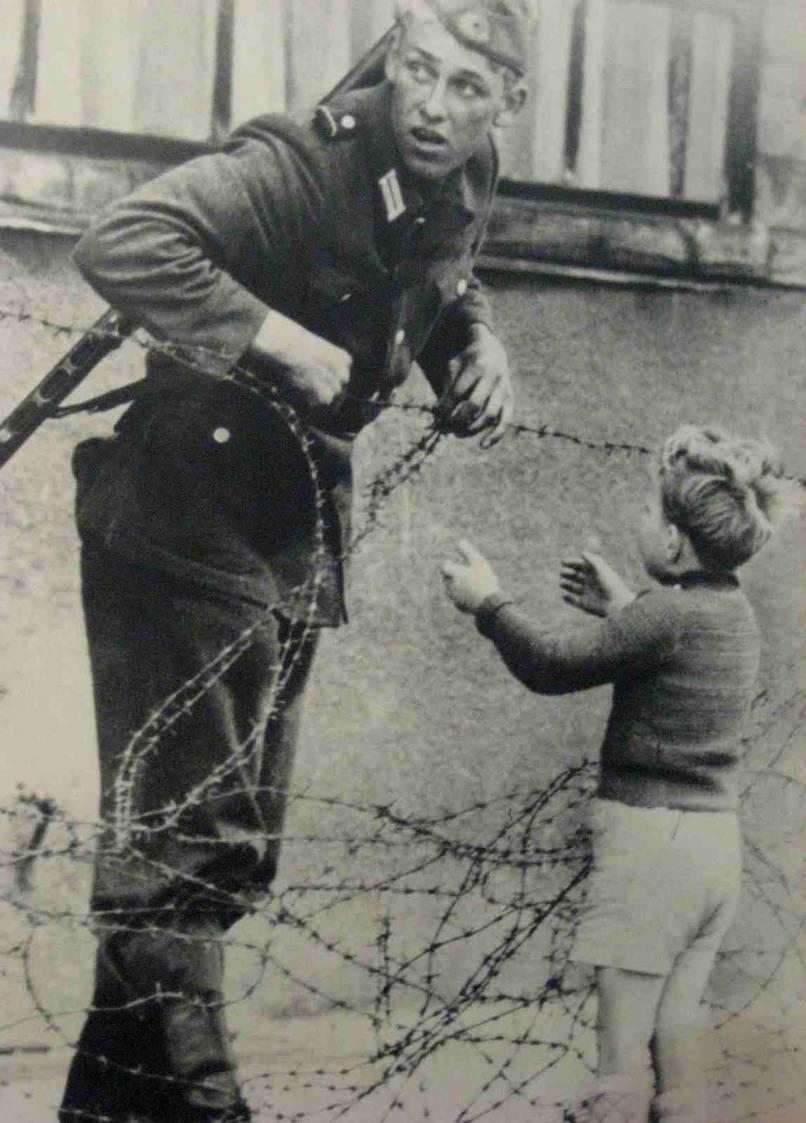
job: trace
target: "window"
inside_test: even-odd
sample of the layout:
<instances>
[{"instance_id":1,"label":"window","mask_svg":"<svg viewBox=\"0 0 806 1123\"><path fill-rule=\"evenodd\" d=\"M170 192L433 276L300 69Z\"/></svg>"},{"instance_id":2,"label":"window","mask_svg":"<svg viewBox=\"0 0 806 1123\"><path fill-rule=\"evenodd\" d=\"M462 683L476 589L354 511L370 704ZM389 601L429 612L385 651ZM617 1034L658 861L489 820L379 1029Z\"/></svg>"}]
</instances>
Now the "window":
<instances>
[{"instance_id":1,"label":"window","mask_svg":"<svg viewBox=\"0 0 806 1123\"><path fill-rule=\"evenodd\" d=\"M564 188L580 199L580 192L592 193L596 202L609 192L640 207L642 198L682 204L680 210L707 209L749 212L752 202L750 165L755 137L756 30L749 5L732 0L541 0L533 51L533 93L531 111L503 141L506 174L516 182Z\"/></svg>"},{"instance_id":2,"label":"window","mask_svg":"<svg viewBox=\"0 0 806 1123\"><path fill-rule=\"evenodd\" d=\"M231 56L234 0L217 3L212 0L33 0L4 0L4 47L0 49L0 116L37 126L69 126L206 141L225 125L232 102L232 75L228 63ZM270 14L276 5L265 3L264 37L253 42L256 53L279 37ZM270 103L277 100L276 92L264 81L256 93ZM275 73L270 53L265 59L267 74Z\"/></svg>"},{"instance_id":3,"label":"window","mask_svg":"<svg viewBox=\"0 0 806 1123\"><path fill-rule=\"evenodd\" d=\"M504 190L589 204L700 214L751 214L755 132L758 16L753 0L534 0L537 18L533 44L532 97L517 125L502 137ZM0 120L0 146L52 129L71 130L79 149L121 153L120 137L159 137L199 143L219 140L233 124L255 114L310 103L330 87L391 23L392 0L113 0L3 0L4 32L0 46ZM148 153L142 142L131 143L141 156Z\"/></svg>"}]
</instances>

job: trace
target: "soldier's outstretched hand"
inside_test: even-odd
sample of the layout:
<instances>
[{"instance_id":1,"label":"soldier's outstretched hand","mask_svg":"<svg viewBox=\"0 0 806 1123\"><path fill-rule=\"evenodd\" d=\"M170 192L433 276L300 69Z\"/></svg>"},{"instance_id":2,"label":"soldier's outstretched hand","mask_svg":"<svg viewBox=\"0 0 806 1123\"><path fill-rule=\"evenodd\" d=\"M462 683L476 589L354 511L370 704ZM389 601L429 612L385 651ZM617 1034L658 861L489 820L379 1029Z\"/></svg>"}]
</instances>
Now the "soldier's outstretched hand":
<instances>
[{"instance_id":1,"label":"soldier's outstretched hand","mask_svg":"<svg viewBox=\"0 0 806 1123\"><path fill-rule=\"evenodd\" d=\"M500 440L513 418L514 399L506 352L500 340L484 325L474 325L472 342L449 363L450 383L440 403L438 414L447 428L461 437L468 437L485 431L482 447L489 448Z\"/></svg>"},{"instance_id":2,"label":"soldier's outstretched hand","mask_svg":"<svg viewBox=\"0 0 806 1123\"><path fill-rule=\"evenodd\" d=\"M562 561L560 571L560 583L563 601L590 614L604 617L624 607L635 599L635 594L609 564L596 553L585 551L580 556Z\"/></svg>"},{"instance_id":3,"label":"soldier's outstretched hand","mask_svg":"<svg viewBox=\"0 0 806 1123\"><path fill-rule=\"evenodd\" d=\"M486 558L466 540L462 539L456 545L462 561L447 560L443 565L442 570L447 594L460 611L468 613L475 613L487 597L500 591L499 581Z\"/></svg>"}]
</instances>

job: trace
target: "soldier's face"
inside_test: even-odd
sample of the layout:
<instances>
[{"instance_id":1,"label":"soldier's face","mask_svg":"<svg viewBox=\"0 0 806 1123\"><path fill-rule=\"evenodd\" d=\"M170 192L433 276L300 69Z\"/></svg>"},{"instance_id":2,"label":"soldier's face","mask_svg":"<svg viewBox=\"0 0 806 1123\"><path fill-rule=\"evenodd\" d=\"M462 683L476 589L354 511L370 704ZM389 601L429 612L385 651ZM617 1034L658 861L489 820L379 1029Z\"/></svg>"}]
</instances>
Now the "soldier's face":
<instances>
[{"instance_id":1,"label":"soldier's face","mask_svg":"<svg viewBox=\"0 0 806 1123\"><path fill-rule=\"evenodd\" d=\"M392 124L397 147L407 168L415 174L431 179L439 179L466 162L484 136L493 126L504 127L521 108L525 95L522 85L507 83L502 72L481 54L463 46L437 19L413 21L405 26L387 58L387 75L392 85Z\"/></svg>"}]
</instances>

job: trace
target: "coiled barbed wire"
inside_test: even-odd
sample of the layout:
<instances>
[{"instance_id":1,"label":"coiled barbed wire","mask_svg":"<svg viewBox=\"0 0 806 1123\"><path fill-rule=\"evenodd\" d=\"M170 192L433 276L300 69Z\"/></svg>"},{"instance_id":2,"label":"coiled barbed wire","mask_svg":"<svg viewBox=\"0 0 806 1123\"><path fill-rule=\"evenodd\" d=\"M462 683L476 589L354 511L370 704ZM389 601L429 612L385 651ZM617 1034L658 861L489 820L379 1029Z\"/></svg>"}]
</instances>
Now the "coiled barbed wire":
<instances>
[{"instance_id":1,"label":"coiled barbed wire","mask_svg":"<svg viewBox=\"0 0 806 1123\"><path fill-rule=\"evenodd\" d=\"M232 1008L252 998L268 973L275 973L309 996L312 1003L367 1023L376 1040L359 1061L330 1068L271 1070L250 1074L244 1084L261 1118L310 1120L373 1119L373 1123L401 1116L447 1123L429 1103L429 1087L438 1082L441 1057L459 1048L483 1074L451 1110L454 1123L490 1118L505 1123L560 1104L542 1085L559 1066L589 1060L591 1027L590 981L580 980L567 960L575 913L590 861L580 814L593 789L594 766L587 761L561 771L541 789L511 792L433 817L414 817L393 806L344 800L292 788L286 794L336 816L332 833L285 834L286 841L316 842L342 854L343 871L329 859L319 875L280 887L258 904L232 893L233 904L247 912L263 939L228 934L227 945L255 961L253 978L227 999ZM778 946L725 950L722 962L745 976L742 995L734 1006L715 1007L721 1059L711 1076L722 1119L763 1121L765 1108L742 1105L733 1072L752 1074L738 1080L739 1088L797 1058L797 1041L787 1025L771 1029L764 1058L749 1058L731 1034L752 1019L759 996L772 991L791 966L804 921L794 888L765 850L750 840L744 880L756 907L775 920ZM34 1021L46 1025L63 1047L72 1044L61 1025L68 1011L55 1009L37 981L35 942L44 928L90 929L99 917L37 901L33 872L49 860L88 865L104 824L75 824L52 798L24 792L0 817L26 826L27 842L0 853L0 864L17 871L16 884L2 898L23 929L0 954L22 972L32 1013L0 1026L0 1034ZM248 647L258 620L158 708L132 737L118 782L118 859L124 861L134 852L158 873L177 873L139 851L135 836L149 829L132 814L130 794L139 767L170 727ZM790 761L805 695L799 689L772 706L761 696L744 746L750 750L773 738L773 751L746 780L742 797L747 806L768 783L799 784L782 766ZM347 556L374 531L390 493L419 477L443 438L432 407L413 402L388 402L378 406L423 415L424 432L369 483L363 525L344 549ZM354 1000L333 992L316 974L286 963L278 932L303 941L313 955L357 973L363 982ZM602 440L521 420L510 427L512 434L555 440L598 453L648 456L651 449L643 444ZM321 489L303 423L274 391L263 398L283 418L304 452L316 495L316 558L323 557ZM530 993L506 985L506 970L537 944L548 974ZM394 911L412 901L425 910L428 922L416 947L398 946ZM350 932L350 916L367 900L384 905L371 940L359 947ZM0 318L36 324L62 334L80 332L44 318L0 308ZM310 584L298 589L306 604L302 628L310 627L321 565L315 563ZM295 654L286 646L275 671L276 700ZM801 1092L778 1088L775 1109L797 1108ZM194 875L187 887L222 898L222 888ZM235 771L253 747L248 737L225 766ZM164 823L178 831L184 806L165 808ZM189 795L189 802L203 802L218 773ZM136 338L139 347L173 353L167 346ZM458 977L445 966L460 953L464 966ZM140 1071L110 1060L110 1073ZM150 917L142 917L137 928L150 930ZM384 867L375 869L377 853L384 853ZM106 1118L77 1113L98 1123Z\"/></svg>"}]
</instances>

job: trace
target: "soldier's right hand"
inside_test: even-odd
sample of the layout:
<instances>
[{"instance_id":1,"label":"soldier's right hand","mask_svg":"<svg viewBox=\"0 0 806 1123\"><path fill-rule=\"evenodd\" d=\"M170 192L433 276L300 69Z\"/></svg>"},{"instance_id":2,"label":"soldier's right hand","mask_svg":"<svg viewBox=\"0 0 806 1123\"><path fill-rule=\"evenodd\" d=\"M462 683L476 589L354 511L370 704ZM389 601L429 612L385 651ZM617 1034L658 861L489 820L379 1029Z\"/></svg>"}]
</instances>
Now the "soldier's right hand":
<instances>
[{"instance_id":1,"label":"soldier's right hand","mask_svg":"<svg viewBox=\"0 0 806 1123\"><path fill-rule=\"evenodd\" d=\"M268 366L272 374L289 392L292 403L314 412L332 407L338 404L346 389L351 372L352 356L347 352L272 309L267 317L249 349L248 360L257 367Z\"/></svg>"}]
</instances>

